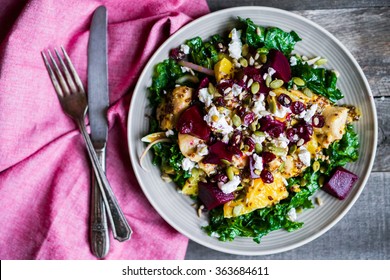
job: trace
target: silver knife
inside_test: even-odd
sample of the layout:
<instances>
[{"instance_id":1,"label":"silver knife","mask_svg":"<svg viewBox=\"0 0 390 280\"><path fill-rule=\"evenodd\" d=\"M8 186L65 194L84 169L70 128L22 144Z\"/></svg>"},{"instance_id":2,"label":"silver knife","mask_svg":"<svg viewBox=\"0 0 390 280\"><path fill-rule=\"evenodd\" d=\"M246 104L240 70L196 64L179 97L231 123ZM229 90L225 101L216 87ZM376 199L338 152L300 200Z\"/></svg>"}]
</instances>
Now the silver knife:
<instances>
[{"instance_id":1,"label":"silver knife","mask_svg":"<svg viewBox=\"0 0 390 280\"><path fill-rule=\"evenodd\" d=\"M100 6L95 10L91 25L88 46L88 110L91 132L91 139L98 158L104 171L105 171L105 152L108 130L108 126L106 117L106 113L109 105L108 86L107 49L107 12L105 6ZM107 255L110 246L106 211L101 192L97 183L96 178L92 173L91 207L90 226L90 234L91 250L98 258L102 258Z\"/></svg>"}]
</instances>

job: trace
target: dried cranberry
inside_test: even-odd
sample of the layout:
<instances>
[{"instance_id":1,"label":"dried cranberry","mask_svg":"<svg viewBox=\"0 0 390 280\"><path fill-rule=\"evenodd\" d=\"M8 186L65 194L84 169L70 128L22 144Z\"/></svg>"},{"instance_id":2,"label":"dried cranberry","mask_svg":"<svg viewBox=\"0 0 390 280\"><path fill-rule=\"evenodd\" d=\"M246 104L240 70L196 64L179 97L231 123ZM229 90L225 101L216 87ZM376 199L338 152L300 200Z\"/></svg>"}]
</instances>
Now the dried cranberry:
<instances>
[{"instance_id":1,"label":"dried cranberry","mask_svg":"<svg viewBox=\"0 0 390 280\"><path fill-rule=\"evenodd\" d=\"M225 105L225 101L223 97L219 97L214 100L214 104L217 106L221 106L224 107Z\"/></svg>"},{"instance_id":2,"label":"dried cranberry","mask_svg":"<svg viewBox=\"0 0 390 280\"><path fill-rule=\"evenodd\" d=\"M293 127L294 128L288 128L286 131L286 136L290 142L295 143L298 141L299 137L298 138L298 133L297 129Z\"/></svg>"},{"instance_id":3,"label":"dried cranberry","mask_svg":"<svg viewBox=\"0 0 390 280\"><path fill-rule=\"evenodd\" d=\"M263 169L260 175L260 176L264 183L268 183L266 184L272 183L274 182L274 178L271 172L265 169Z\"/></svg>"},{"instance_id":4,"label":"dried cranberry","mask_svg":"<svg viewBox=\"0 0 390 280\"><path fill-rule=\"evenodd\" d=\"M181 48L173 48L175 49L171 49L169 56L171 58L175 60L183 60L185 56L185 53L184 52L179 49Z\"/></svg>"},{"instance_id":5,"label":"dried cranberry","mask_svg":"<svg viewBox=\"0 0 390 280\"><path fill-rule=\"evenodd\" d=\"M320 128L324 126L325 122L325 120L323 116L318 114L317 114L313 116L312 121L312 125L315 127Z\"/></svg>"},{"instance_id":6,"label":"dried cranberry","mask_svg":"<svg viewBox=\"0 0 390 280\"><path fill-rule=\"evenodd\" d=\"M305 122L301 122L296 125L295 126L296 130L297 128L297 133L299 137L299 138L303 139L305 143L309 141L310 141L311 136L313 133L313 129L312 125L309 124Z\"/></svg>"},{"instance_id":7,"label":"dried cranberry","mask_svg":"<svg viewBox=\"0 0 390 280\"><path fill-rule=\"evenodd\" d=\"M291 111L295 114L299 114L303 112L306 108L306 105L303 103L299 101L294 101L296 102L292 102Z\"/></svg>"},{"instance_id":8,"label":"dried cranberry","mask_svg":"<svg viewBox=\"0 0 390 280\"><path fill-rule=\"evenodd\" d=\"M218 174L216 174L212 179L213 182L219 182L226 183L228 182L228 178L226 174L220 173Z\"/></svg>"},{"instance_id":9,"label":"dried cranberry","mask_svg":"<svg viewBox=\"0 0 390 280\"><path fill-rule=\"evenodd\" d=\"M248 151L251 152L254 150L256 144L252 138L251 137L247 137L244 142L246 146L247 144L248 148Z\"/></svg>"},{"instance_id":10,"label":"dried cranberry","mask_svg":"<svg viewBox=\"0 0 390 280\"><path fill-rule=\"evenodd\" d=\"M270 116L265 116L259 120L260 126L260 131L266 132L272 137L279 137L281 133L283 133L285 129L285 123L281 122L282 121L275 120Z\"/></svg>"},{"instance_id":11,"label":"dried cranberry","mask_svg":"<svg viewBox=\"0 0 390 280\"><path fill-rule=\"evenodd\" d=\"M270 162L276 158L276 155L270 152L262 152L262 157L264 165L265 164Z\"/></svg>"},{"instance_id":12,"label":"dried cranberry","mask_svg":"<svg viewBox=\"0 0 390 280\"><path fill-rule=\"evenodd\" d=\"M250 125L254 120L255 118L255 114L252 112L249 112L245 113L245 114L242 121L244 122L242 123L246 126Z\"/></svg>"},{"instance_id":13,"label":"dried cranberry","mask_svg":"<svg viewBox=\"0 0 390 280\"><path fill-rule=\"evenodd\" d=\"M290 107L292 103L292 101L290 97L288 95L284 94L280 94L277 99L280 104L285 107Z\"/></svg>"},{"instance_id":14,"label":"dried cranberry","mask_svg":"<svg viewBox=\"0 0 390 280\"><path fill-rule=\"evenodd\" d=\"M229 144L233 146L239 146L242 140L242 132L239 130L235 130L232 135L230 139Z\"/></svg>"},{"instance_id":15,"label":"dried cranberry","mask_svg":"<svg viewBox=\"0 0 390 280\"><path fill-rule=\"evenodd\" d=\"M234 80L225 80L221 82L217 85L217 90L218 90L220 94L225 95L226 95L225 90L229 88L232 88L234 82L232 81Z\"/></svg>"},{"instance_id":16,"label":"dried cranberry","mask_svg":"<svg viewBox=\"0 0 390 280\"><path fill-rule=\"evenodd\" d=\"M236 110L236 114L241 118L244 117L246 112L246 108L244 107L240 107Z\"/></svg>"}]
</instances>

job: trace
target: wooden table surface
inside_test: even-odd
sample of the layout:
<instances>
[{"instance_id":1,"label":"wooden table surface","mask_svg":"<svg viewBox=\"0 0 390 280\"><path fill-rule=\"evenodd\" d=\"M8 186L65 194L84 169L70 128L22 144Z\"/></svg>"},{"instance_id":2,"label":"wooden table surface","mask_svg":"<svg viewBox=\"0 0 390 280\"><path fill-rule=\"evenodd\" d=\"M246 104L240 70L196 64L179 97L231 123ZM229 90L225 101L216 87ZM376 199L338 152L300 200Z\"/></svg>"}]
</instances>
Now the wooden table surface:
<instances>
[{"instance_id":1,"label":"wooden table surface","mask_svg":"<svg viewBox=\"0 0 390 280\"><path fill-rule=\"evenodd\" d=\"M350 0L332 1L320 0L316 1L306 0L297 1L281 0L256 1L242 0L228 0L216 1L208 0L211 11L215 11L236 6L268 6L288 10L305 17L320 25L329 31L347 47L356 59L366 75L375 99L379 125L377 153L373 169L367 184L358 200L346 216L331 229L322 236L303 246L287 252L272 255L251 257L226 254L212 250L190 241L187 251L186 259L385 259L390 260L390 184L390 130L390 15L390 0Z\"/></svg>"}]
</instances>

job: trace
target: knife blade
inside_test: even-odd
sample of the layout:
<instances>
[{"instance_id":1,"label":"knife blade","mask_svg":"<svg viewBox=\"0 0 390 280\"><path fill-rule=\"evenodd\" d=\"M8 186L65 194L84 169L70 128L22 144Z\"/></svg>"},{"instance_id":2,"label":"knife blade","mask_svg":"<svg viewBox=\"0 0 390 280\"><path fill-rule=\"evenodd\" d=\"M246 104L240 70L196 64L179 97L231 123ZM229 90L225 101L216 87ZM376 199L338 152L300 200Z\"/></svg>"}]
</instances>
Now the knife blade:
<instances>
[{"instance_id":1,"label":"knife blade","mask_svg":"<svg viewBox=\"0 0 390 280\"><path fill-rule=\"evenodd\" d=\"M88 44L88 110L91 133L91 139L95 150L102 167L105 171L105 150L108 132L108 127L106 115L109 104L108 79L107 46L107 11L104 6L100 6L95 11L92 19ZM101 192L99 188L94 174L92 174L91 206L90 229L90 237L91 249L95 256L102 258L107 255L110 246L106 211Z\"/></svg>"}]
</instances>

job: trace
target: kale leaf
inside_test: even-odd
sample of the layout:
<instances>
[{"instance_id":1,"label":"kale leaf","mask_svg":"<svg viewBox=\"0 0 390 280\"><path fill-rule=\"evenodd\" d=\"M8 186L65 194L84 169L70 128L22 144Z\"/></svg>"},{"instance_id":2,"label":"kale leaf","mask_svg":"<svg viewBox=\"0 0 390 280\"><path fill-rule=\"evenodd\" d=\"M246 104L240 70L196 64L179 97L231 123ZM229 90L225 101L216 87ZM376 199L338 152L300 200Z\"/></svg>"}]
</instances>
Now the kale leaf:
<instances>
[{"instance_id":1,"label":"kale leaf","mask_svg":"<svg viewBox=\"0 0 390 280\"><path fill-rule=\"evenodd\" d=\"M297 64L291 67L292 76L301 78L305 81L306 87L316 93L326 97L332 102L334 103L343 98L344 97L340 90L336 86L337 81L337 77L334 71L329 70L324 68L314 68L306 63L304 63L299 59L297 59ZM292 81L289 82L289 87L292 87Z\"/></svg>"},{"instance_id":2,"label":"kale leaf","mask_svg":"<svg viewBox=\"0 0 390 280\"><path fill-rule=\"evenodd\" d=\"M184 75L181 69L180 65L177 64L175 60L171 59L167 59L160 63L155 66L154 73L152 80L152 84L149 88L150 93L149 100L152 106L155 107L160 104L164 97L164 90L167 91L173 89L175 86L175 81L180 77Z\"/></svg>"},{"instance_id":3,"label":"kale leaf","mask_svg":"<svg viewBox=\"0 0 390 280\"><path fill-rule=\"evenodd\" d=\"M346 131L341 140L335 142L330 145L329 148L324 151L324 154L329 157L329 162L326 166L326 170L324 173L329 176L333 169L339 166L343 166L350 162L353 162L357 160L359 155L358 153L359 145L359 141L357 133L354 130L352 124L346 126Z\"/></svg>"},{"instance_id":4,"label":"kale leaf","mask_svg":"<svg viewBox=\"0 0 390 280\"><path fill-rule=\"evenodd\" d=\"M157 166L161 167L162 170L170 170L172 174L171 178L178 186L183 187L187 179L191 177L191 175L189 172L182 169L181 164L184 158L183 154L180 151L179 147L177 143L157 143L152 147L154 151L153 164Z\"/></svg>"},{"instance_id":5,"label":"kale leaf","mask_svg":"<svg viewBox=\"0 0 390 280\"><path fill-rule=\"evenodd\" d=\"M213 36L211 41L207 42L203 42L203 41L200 37L196 37L186 41L186 43L190 48L190 60L194 63L201 66L211 69L213 69L214 65L218 60L218 52L214 44L214 43L220 39L216 36Z\"/></svg>"},{"instance_id":6,"label":"kale leaf","mask_svg":"<svg viewBox=\"0 0 390 280\"><path fill-rule=\"evenodd\" d=\"M251 47L258 48L264 47L268 49L276 49L282 51L286 55L290 54L294 48L296 43L302 40L295 31L286 32L276 27L264 27L254 24L252 20L248 18L244 19L240 17L237 17L243 26L242 38L246 44L247 44Z\"/></svg>"}]
</instances>

